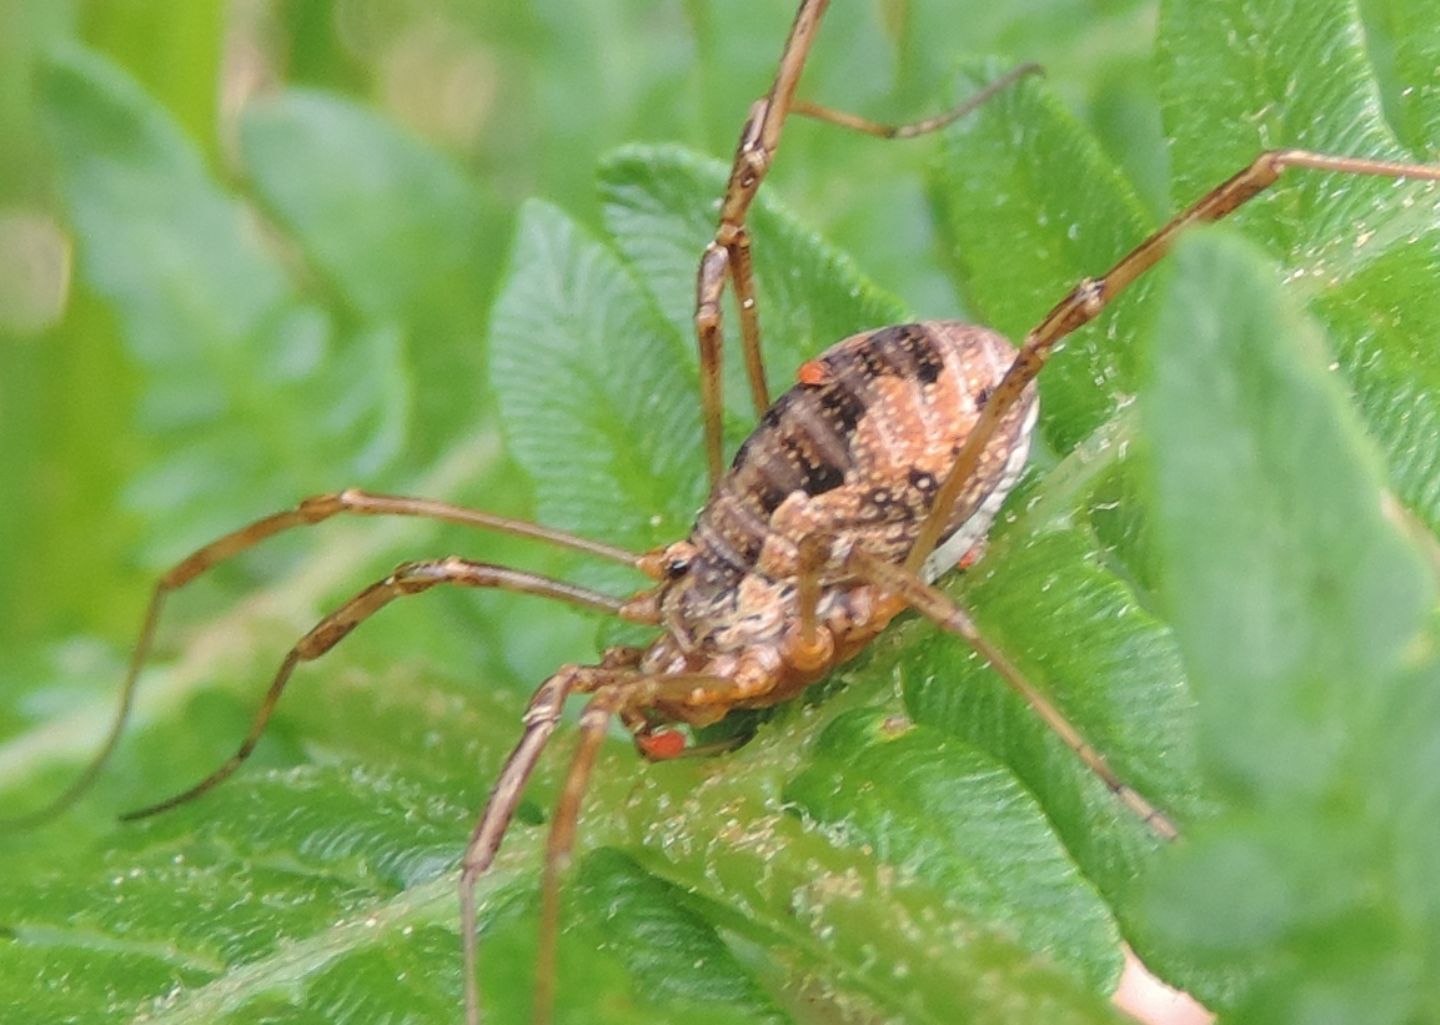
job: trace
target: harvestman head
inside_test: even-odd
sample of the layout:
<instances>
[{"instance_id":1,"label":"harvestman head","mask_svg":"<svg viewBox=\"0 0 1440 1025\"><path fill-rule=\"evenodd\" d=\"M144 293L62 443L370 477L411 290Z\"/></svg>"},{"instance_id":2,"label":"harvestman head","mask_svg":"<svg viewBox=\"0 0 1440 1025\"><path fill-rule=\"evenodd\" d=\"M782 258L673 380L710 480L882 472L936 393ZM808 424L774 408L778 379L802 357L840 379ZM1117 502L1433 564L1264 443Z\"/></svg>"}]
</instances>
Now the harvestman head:
<instances>
[{"instance_id":1,"label":"harvestman head","mask_svg":"<svg viewBox=\"0 0 1440 1025\"><path fill-rule=\"evenodd\" d=\"M176 796L126 815L127 820L154 814L201 795L232 774L251 753L297 663L318 658L389 601L443 584L506 590L548 597L660 628L660 637L646 649L612 648L594 666L564 665L540 685L526 709L521 737L502 770L466 847L459 878L468 1022L479 1022L474 885L492 863L533 770L571 694L589 695L549 836L544 871L534 1020L548 1022L553 1004L559 882L572 848L582 797L610 721L618 715L647 759L671 758L685 745L676 724L708 725L735 708L763 707L785 700L857 653L906 607L969 642L1126 806L1166 839L1178 835L1173 823L1111 770L1103 757L977 628L967 612L930 582L974 551L1023 467L1037 410L1033 381L1062 339L1100 314L1115 296L1161 259L1187 225L1223 219L1292 168L1440 181L1440 168L1284 149L1264 152L1139 244L1103 275L1078 282L1024 337L1018 349L988 329L947 320L881 328L843 340L800 367L797 383L772 404L765 375L746 214L774 158L787 115L800 114L885 138L921 135L952 122L1036 67L1021 66L942 117L891 127L795 99L796 87L828 0L802 0L770 91L753 105L741 133L715 234L700 260L695 314L710 497L688 538L646 553L631 552L555 530L437 501L351 490L317 497L250 524L199 549L159 579L122 690L119 712L98 754L69 790L27 822L56 815L89 786L118 742L165 597L215 565L283 531L345 514L415 516L523 536L631 566L654 584L622 599L524 571L456 557L405 563L323 619L286 654L237 752L206 778ZM725 469L721 441L721 301L727 284L735 289L748 385L761 423Z\"/></svg>"}]
</instances>

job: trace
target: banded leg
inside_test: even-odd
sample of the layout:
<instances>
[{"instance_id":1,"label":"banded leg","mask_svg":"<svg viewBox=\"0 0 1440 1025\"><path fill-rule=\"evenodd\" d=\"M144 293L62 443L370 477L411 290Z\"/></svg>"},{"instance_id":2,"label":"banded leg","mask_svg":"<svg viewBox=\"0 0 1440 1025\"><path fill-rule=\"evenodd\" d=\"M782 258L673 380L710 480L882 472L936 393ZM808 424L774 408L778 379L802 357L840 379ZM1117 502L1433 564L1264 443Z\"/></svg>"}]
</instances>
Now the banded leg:
<instances>
[{"instance_id":1,"label":"banded leg","mask_svg":"<svg viewBox=\"0 0 1440 1025\"><path fill-rule=\"evenodd\" d=\"M967 612L941 591L927 584L911 571L874 558L858 550L852 550L846 560L846 566L860 578L907 602L910 606L945 630L961 637L993 667L1042 720L1077 756L1086 767L1158 836L1166 840L1177 839L1179 830L1163 813L1117 775L1102 755L1083 735L1005 655L985 638Z\"/></svg>"},{"instance_id":2,"label":"banded leg","mask_svg":"<svg viewBox=\"0 0 1440 1025\"><path fill-rule=\"evenodd\" d=\"M1196 201L1123 257L1104 276L1082 280L1028 333L1011 367L991 394L942 485L905 564L912 573L917 572L938 543L953 506L1006 413L1020 398L1027 385L1036 377L1062 339L1100 314L1111 300L1168 254L1180 232L1193 224L1219 221L1275 183L1284 171L1293 168L1393 178L1440 181L1440 166L1415 164L1329 155L1294 148L1264 151L1247 166Z\"/></svg>"},{"instance_id":3,"label":"banded leg","mask_svg":"<svg viewBox=\"0 0 1440 1025\"><path fill-rule=\"evenodd\" d=\"M247 733L235 754L199 783L166 800L122 815L123 820L132 820L158 813L200 796L231 775L249 757L264 730L297 664L321 657L358 626L396 598L413 595L442 584L497 589L542 596L627 618L646 619L632 615L635 604L539 575L498 566L452 557L444 559L402 564L391 575L360 592L321 621L289 650L279 667Z\"/></svg>"},{"instance_id":4,"label":"banded leg","mask_svg":"<svg viewBox=\"0 0 1440 1025\"><path fill-rule=\"evenodd\" d=\"M791 112L881 138L913 138L945 127L1022 77L1040 70L1036 64L1021 65L946 113L907 124L890 126L816 104L795 101L795 90L829 0L802 0L781 54L776 76L769 92L753 104L741 132L721 206L716 233L701 257L697 277L695 321L699 353L701 392L708 471L712 488L723 472L722 433L723 412L721 302L727 280L734 283L740 323L743 357L756 416L764 415L771 402L760 344L750 237L745 217L774 159L786 117Z\"/></svg>"},{"instance_id":5,"label":"banded leg","mask_svg":"<svg viewBox=\"0 0 1440 1025\"><path fill-rule=\"evenodd\" d=\"M403 516L440 521L534 539L641 569L641 556L613 546L527 522L430 499L376 494L353 489L307 498L292 509L262 517L199 548L164 573L155 583L121 686L116 713L99 749L72 784L49 804L25 816L0 821L15 828L31 828L57 816L79 799L95 782L117 746L131 715L139 675L149 657L158 620L168 597L214 567L285 531L318 524L339 515Z\"/></svg>"}]
</instances>

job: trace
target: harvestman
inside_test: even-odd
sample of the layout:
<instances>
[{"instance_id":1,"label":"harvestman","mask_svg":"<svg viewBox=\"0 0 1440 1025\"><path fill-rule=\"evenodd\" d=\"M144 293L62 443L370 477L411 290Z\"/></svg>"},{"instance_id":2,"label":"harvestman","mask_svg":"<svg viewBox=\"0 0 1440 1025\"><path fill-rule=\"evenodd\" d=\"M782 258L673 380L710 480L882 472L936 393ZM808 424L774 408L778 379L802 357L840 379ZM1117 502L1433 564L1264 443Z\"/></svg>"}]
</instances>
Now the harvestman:
<instances>
[{"instance_id":1,"label":"harvestman","mask_svg":"<svg viewBox=\"0 0 1440 1025\"><path fill-rule=\"evenodd\" d=\"M263 518L199 549L158 580L125 680L118 714L100 750L75 783L35 819L67 807L93 780L118 742L165 597L217 564L280 532L343 514L416 516L528 537L631 566L655 583L626 600L516 569L456 557L406 563L320 621L285 657L237 753L184 793L123 816L141 818L196 798L232 774L251 753L297 663L317 658L391 600L442 584L501 589L553 598L661 629L648 649L612 648L593 666L565 665L541 684L526 709L523 734L499 776L463 856L460 879L467 1021L479 1022L474 884L493 861L528 779L571 694L591 695L578 723L579 739L550 828L543 877L534 1020L548 1021L553 1007L559 880L572 848L582 796L611 718L618 715L647 759L677 756L685 743L673 724L709 725L734 708L765 707L790 698L866 646L900 611L910 607L973 646L1119 799L1166 839L1178 835L1167 817L1115 775L1103 758L977 629L968 613L930 583L976 548L1024 466L1038 405L1032 382L1062 338L1097 316L1113 297L1161 259L1187 224L1220 220L1273 183L1289 168L1440 181L1440 168L1284 149L1265 152L1142 242L1101 277L1082 280L1026 335L1020 349L986 328L951 320L899 325L850 336L800 367L797 384L771 404L762 357L746 214L775 155L786 115L801 114L882 137L912 137L947 125L1034 68L1023 65L945 115L904 126L888 126L794 99L796 87L828 0L802 0L770 91L753 105L741 133L715 233L699 264L695 315L710 496L688 538L641 554L544 527L432 500L348 491L307 499L296 508ZM744 362L759 425L725 470L721 442L721 300L728 281L736 293Z\"/></svg>"}]
</instances>

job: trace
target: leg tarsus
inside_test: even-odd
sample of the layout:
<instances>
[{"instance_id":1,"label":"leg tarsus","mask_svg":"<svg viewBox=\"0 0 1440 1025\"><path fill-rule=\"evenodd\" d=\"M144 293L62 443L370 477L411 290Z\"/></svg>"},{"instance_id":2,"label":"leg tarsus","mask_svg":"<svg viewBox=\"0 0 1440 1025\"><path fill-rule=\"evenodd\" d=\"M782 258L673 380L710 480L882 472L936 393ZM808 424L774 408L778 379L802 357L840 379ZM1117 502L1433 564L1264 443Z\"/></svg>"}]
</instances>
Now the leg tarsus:
<instances>
[{"instance_id":1,"label":"leg tarsus","mask_svg":"<svg viewBox=\"0 0 1440 1025\"><path fill-rule=\"evenodd\" d=\"M102 744L76 779L57 797L37 810L20 816L0 819L0 827L18 830L32 829L54 819L63 813L85 794L98 778L115 750L129 720L140 673L147 660L160 614L171 587L162 580L153 589L120 691L118 706Z\"/></svg>"}]
</instances>

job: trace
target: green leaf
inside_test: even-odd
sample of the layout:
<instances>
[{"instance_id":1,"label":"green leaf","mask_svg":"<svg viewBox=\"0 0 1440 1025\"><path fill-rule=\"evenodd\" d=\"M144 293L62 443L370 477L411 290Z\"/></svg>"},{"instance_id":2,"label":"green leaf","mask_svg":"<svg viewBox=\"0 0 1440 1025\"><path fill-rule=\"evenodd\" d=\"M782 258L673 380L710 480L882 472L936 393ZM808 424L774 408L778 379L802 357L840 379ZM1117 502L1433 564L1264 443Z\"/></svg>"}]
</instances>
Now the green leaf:
<instances>
[{"instance_id":1,"label":"green leaf","mask_svg":"<svg viewBox=\"0 0 1440 1025\"><path fill-rule=\"evenodd\" d=\"M1385 83L1385 111L1397 135L1412 152L1433 161L1440 146L1440 75L1435 71L1440 53L1440 25L1433 17L1433 6L1429 0L1385 0L1364 6L1368 51L1377 65L1377 74L1390 73Z\"/></svg>"},{"instance_id":2,"label":"green leaf","mask_svg":"<svg viewBox=\"0 0 1440 1025\"><path fill-rule=\"evenodd\" d=\"M932 189L945 244L959 287L979 320L1018 341L1076 284L1112 264L1148 233L1148 219L1137 196L1090 135L1041 80L1030 78L1007 90L945 132L942 158L935 166ZM1091 325L1074 335L1041 378L1042 427L1052 444L1065 451L1113 415L1117 405L1133 386L1134 360L1124 340L1133 335L1143 288L1116 301L1102 324ZM991 61L967 73L961 93L967 94L1001 75L1007 66Z\"/></svg>"},{"instance_id":3,"label":"green leaf","mask_svg":"<svg viewBox=\"0 0 1440 1025\"><path fill-rule=\"evenodd\" d=\"M1077 871L1049 828L1038 804L1001 763L933 729L918 726L901 717L863 710L836 719L815 743L807 765L786 787L785 797L847 846L871 849L878 859L947 893L952 900L1012 930L1025 948L1070 964L1100 990L1115 985L1120 965L1118 935L1102 900Z\"/></svg>"},{"instance_id":4,"label":"green leaf","mask_svg":"<svg viewBox=\"0 0 1440 1025\"><path fill-rule=\"evenodd\" d=\"M56 872L47 880L4 895L11 950L3 968L15 1011L32 1020L58 1020L70 1013L95 1021L129 1021L143 1003L153 1000L153 1020L176 1022L242 1020L264 1008L319 1014L341 1022L405 1012L419 997L436 1018L453 1011L458 993L433 985L433 972L420 969L426 958L456 958L453 931L435 926L453 918L453 887L447 868L465 813L393 778L343 771L309 771L239 784L217 798L207 814L178 814L162 825L146 828L110 856L102 872ZM401 874L371 855L403 846L412 851ZM337 982L341 989L368 988L375 1002L352 1007L336 999ZM376 962L394 962L400 973L379 986L365 982ZM332 813L348 808L357 813L351 827L338 826ZM414 856L438 837L445 838L427 859Z\"/></svg>"},{"instance_id":5,"label":"green leaf","mask_svg":"<svg viewBox=\"0 0 1440 1025\"><path fill-rule=\"evenodd\" d=\"M633 859L615 849L602 848L587 855L575 878L582 898L596 919L596 930L619 955L640 991L659 1004L679 1005L675 1013L687 1020L777 1023L787 1020L705 918L686 907L690 894L645 872Z\"/></svg>"},{"instance_id":6,"label":"green leaf","mask_svg":"<svg viewBox=\"0 0 1440 1025\"><path fill-rule=\"evenodd\" d=\"M1208 706L1224 724L1206 731L1207 753L1233 773L1234 784L1247 788L1281 787L1269 799L1289 801L1295 788L1327 786L1340 768L1337 747L1366 715L1360 682L1394 672L1403 646L1420 626L1432 595L1414 554L1382 517L1379 474L1335 380L1325 372L1323 342L1268 282L1265 265L1235 243L1196 242L1176 258L1177 285L1157 324L1156 381L1147 414L1156 451L1157 497L1169 573L1168 606L1196 685L1224 690ZM1228 312L1223 324L1215 312L1218 297ZM1182 337L1185 360L1170 353ZM1296 688L1307 694L1297 708Z\"/></svg>"},{"instance_id":7,"label":"green leaf","mask_svg":"<svg viewBox=\"0 0 1440 1025\"><path fill-rule=\"evenodd\" d=\"M497 301L491 328L493 382L515 457L536 481L539 520L640 550L681 534L701 500L699 421L693 400L694 377L684 369L681 338L669 327L611 253L585 236L560 210L533 200L522 210L512 270Z\"/></svg>"},{"instance_id":8,"label":"green leaf","mask_svg":"<svg viewBox=\"0 0 1440 1025\"><path fill-rule=\"evenodd\" d=\"M450 159L361 107L318 92L295 90L247 105L240 123L243 159L258 203L290 233L316 273L332 288L347 317L401 334L412 377L416 382L455 381L455 387L419 386L413 396L393 395L389 401L413 403L413 425L419 443L405 452L409 458L428 460L440 451L459 425L472 423L489 404L484 393L480 328L488 310L509 230L490 191L466 176ZM335 168L354 168L358 172L337 177Z\"/></svg>"},{"instance_id":9,"label":"green leaf","mask_svg":"<svg viewBox=\"0 0 1440 1025\"><path fill-rule=\"evenodd\" d=\"M852 832L808 822L789 807L785 794L799 776L795 798L824 809L835 766L825 757L806 775L816 726L848 701L865 700L858 687L813 714L779 722L731 758L722 770L678 762L634 779L624 779L614 758L600 787L631 794L649 808L682 808L685 813L632 818L623 835L643 866L694 895L693 908L716 924L756 979L778 994L797 1020L845 1009L864 1017L922 1022L1043 1020L1103 1023L1117 1019L1074 968L1075 957L1105 974L1100 950L1037 953L1010 921L1002 922L976 904L976 891L953 893L946 884L957 864L941 859L920 872L896 850L883 853ZM986 878L999 889L1016 895L1048 889L1084 904L1086 889L1060 859L1039 859L1032 872ZM597 793L584 830L610 829L615 817ZM857 772L841 785L864 789L876 783ZM1021 801L1012 821L1035 814ZM873 721L875 713L861 713L850 724Z\"/></svg>"},{"instance_id":10,"label":"green leaf","mask_svg":"<svg viewBox=\"0 0 1440 1025\"><path fill-rule=\"evenodd\" d=\"M1404 503L1436 531L1440 527L1440 452L1432 442L1440 425L1440 354L1433 342L1433 328L1440 318L1434 287L1434 269L1440 259L1440 231L1409 244L1397 243L1347 280L1316 297L1312 309L1324 321L1335 353L1371 430L1388 455L1390 484Z\"/></svg>"},{"instance_id":11,"label":"green leaf","mask_svg":"<svg viewBox=\"0 0 1440 1025\"><path fill-rule=\"evenodd\" d=\"M1227 3L1202 11L1183 3L1165 3L1157 45L1164 116L1171 146L1176 202L1188 202L1231 176L1265 149L1292 146L1341 155L1359 155L1379 159L1409 159L1382 118L1379 91L1364 48L1364 32L1355 5L1344 0L1324 0L1288 10L1275 6ZM1256 227L1256 237L1285 262L1306 266L1320 280L1345 274L1383 251L1384 245L1356 245L1356 236L1370 232L1401 235L1433 222L1434 200L1413 208L1387 180L1292 171L1285 181L1237 215L1237 222ZM1196 111L1192 97L1204 95L1203 109Z\"/></svg>"},{"instance_id":12,"label":"green leaf","mask_svg":"<svg viewBox=\"0 0 1440 1025\"><path fill-rule=\"evenodd\" d=\"M1352 175L1295 171L1236 217L1314 293L1314 308L1326 322L1338 360L1359 399L1370 429L1383 439L1394 490L1434 529L1440 526L1433 426L1440 421L1440 353L1433 344L1433 272L1440 252L1440 189ZM1194 8L1177 3L1166 6L1159 43L1167 121L1172 139L1178 198L1187 200L1231 175L1266 147L1297 146L1334 154L1401 160L1434 159L1434 127L1426 128L1420 154L1405 152L1384 120L1360 22L1351 4L1329 0L1281 16L1275 10L1228 3L1197 18ZM1435 62L1420 70L1414 58L1433 51L1434 10L1428 5L1395 5L1390 13L1412 77L1404 89L1408 102L1423 103ZM1205 109L1197 111L1191 97L1207 95ZM1327 59L1320 63L1307 56L1323 49Z\"/></svg>"},{"instance_id":13,"label":"green leaf","mask_svg":"<svg viewBox=\"0 0 1440 1025\"><path fill-rule=\"evenodd\" d=\"M1417 829L1412 809L1437 805L1433 744L1417 739L1435 728L1439 670L1432 641L1416 644L1434 609L1435 579L1382 511L1380 463L1331 373L1317 328L1276 285L1273 270L1248 246L1219 233L1183 242L1155 331L1154 382L1143 395L1145 420L1153 440L1158 528L1167 571L1166 597L1199 703L1203 769L1227 792L1227 813L1205 825L1156 882L1149 910L1170 943L1190 948L1192 957L1245 977L1237 1006L1244 1021L1327 1021L1358 1014L1368 1021L1414 1021L1435 1003L1435 946L1415 939L1434 929L1433 904L1415 908L1407 873L1396 870L1430 848L1430 829ZM1414 719L1397 739L1397 715Z\"/></svg>"},{"instance_id":14,"label":"green leaf","mask_svg":"<svg viewBox=\"0 0 1440 1025\"><path fill-rule=\"evenodd\" d=\"M281 313L288 298L288 284L254 232L245 229L243 208L217 187L199 155L162 109L117 69L98 56L74 47L59 50L43 69L40 92L52 142L61 161L72 221L85 243L85 267L98 289L120 303L132 348L141 359L158 361L173 357L176 347L232 347Z\"/></svg>"}]
</instances>

